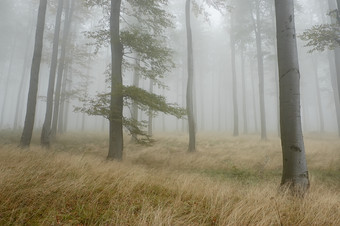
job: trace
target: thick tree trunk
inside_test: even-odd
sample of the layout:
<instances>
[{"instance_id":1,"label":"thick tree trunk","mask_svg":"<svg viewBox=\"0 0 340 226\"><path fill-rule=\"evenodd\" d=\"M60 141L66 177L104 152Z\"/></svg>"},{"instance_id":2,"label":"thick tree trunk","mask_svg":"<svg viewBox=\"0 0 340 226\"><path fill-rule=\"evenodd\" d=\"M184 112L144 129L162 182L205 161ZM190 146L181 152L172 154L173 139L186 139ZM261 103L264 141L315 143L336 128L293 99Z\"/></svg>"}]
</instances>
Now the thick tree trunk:
<instances>
[{"instance_id":1,"label":"thick tree trunk","mask_svg":"<svg viewBox=\"0 0 340 226\"><path fill-rule=\"evenodd\" d=\"M30 85L28 95L27 107L25 121L23 131L20 142L20 146L25 147L29 147L32 137L33 129L35 116L38 86L39 75L41 59L42 54L43 42L45 19L47 3L47 0L40 0L37 23L34 52L32 61L30 81Z\"/></svg>"},{"instance_id":2,"label":"thick tree trunk","mask_svg":"<svg viewBox=\"0 0 340 226\"><path fill-rule=\"evenodd\" d=\"M122 66L123 50L123 46L120 41L120 22L121 0L111 0L111 15L110 20L111 54L112 71L111 86L111 92L110 115L110 121L109 148L108 159L122 160L123 154L123 126L122 122L123 118L123 114L122 77Z\"/></svg>"},{"instance_id":3,"label":"thick tree trunk","mask_svg":"<svg viewBox=\"0 0 340 226\"><path fill-rule=\"evenodd\" d=\"M281 185L287 185L294 193L303 194L309 187L309 179L307 165L305 155L305 151L301 125L300 100L300 74L299 69L297 47L294 16L294 0L289 0L283 1L279 0L275 0L277 32L278 58L280 86L280 113L281 139L283 158L283 171Z\"/></svg>"},{"instance_id":4,"label":"thick tree trunk","mask_svg":"<svg viewBox=\"0 0 340 226\"><path fill-rule=\"evenodd\" d=\"M230 39L231 55L232 75L233 103L233 113L234 121L233 136L238 136L239 134L239 127L238 110L237 91L237 87L236 68L236 60L235 42L233 32L233 18L234 16L232 14L231 19L231 26Z\"/></svg>"},{"instance_id":5,"label":"thick tree trunk","mask_svg":"<svg viewBox=\"0 0 340 226\"><path fill-rule=\"evenodd\" d=\"M41 145L45 147L50 147L50 136L51 130L50 132L52 118L53 104L53 96L54 92L55 80L57 65L58 57L59 39L61 23L61 19L62 15L63 7L64 0L59 0L58 5L58 7L56 17L55 28L54 33L53 46L51 62L49 78L49 81L47 93L47 99L45 117L44 123L42 128L41 137Z\"/></svg>"},{"instance_id":6,"label":"thick tree trunk","mask_svg":"<svg viewBox=\"0 0 340 226\"><path fill-rule=\"evenodd\" d=\"M65 14L65 18L63 35L62 42L61 53L59 61L58 70L57 80L56 84L55 97L53 112L52 126L50 135L53 140L56 137L59 114L60 100L61 88L62 80L64 72L65 64L66 53L66 49L68 42L71 25L74 7L75 1L73 0L66 5ZM71 2L71 6L70 8L70 4Z\"/></svg>"},{"instance_id":7,"label":"thick tree trunk","mask_svg":"<svg viewBox=\"0 0 340 226\"><path fill-rule=\"evenodd\" d=\"M193 51L192 36L190 16L191 15L190 10L190 4L191 4L190 0L186 0L186 20L187 42L187 46L188 68L188 73L187 94L186 96L187 106L188 124L189 126L189 147L188 151L191 152L195 152L196 150L196 128L194 114L193 83L194 83L193 78L194 80L193 55Z\"/></svg>"}]
</instances>

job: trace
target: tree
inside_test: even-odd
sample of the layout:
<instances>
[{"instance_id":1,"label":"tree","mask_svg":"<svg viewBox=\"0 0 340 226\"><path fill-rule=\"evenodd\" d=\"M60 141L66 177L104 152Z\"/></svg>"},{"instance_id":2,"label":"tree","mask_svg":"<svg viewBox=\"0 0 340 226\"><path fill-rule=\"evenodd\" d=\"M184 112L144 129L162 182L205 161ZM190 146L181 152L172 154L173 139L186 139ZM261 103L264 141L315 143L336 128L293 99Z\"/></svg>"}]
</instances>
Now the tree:
<instances>
[{"instance_id":1,"label":"tree","mask_svg":"<svg viewBox=\"0 0 340 226\"><path fill-rule=\"evenodd\" d=\"M58 3L58 7L56 17L55 28L54 33L53 46L51 62L49 80L48 88L47 93L47 97L46 110L44 123L42 128L41 137L41 145L47 147L51 146L50 145L51 123L52 119L53 103L53 98L55 82L56 73L58 57L59 39L60 30L61 24L61 20L63 8L64 0L59 0Z\"/></svg>"},{"instance_id":2,"label":"tree","mask_svg":"<svg viewBox=\"0 0 340 226\"><path fill-rule=\"evenodd\" d=\"M186 5L185 9L186 13L186 20L187 42L187 46L188 74L187 91L186 98L187 110L189 129L189 152L195 152L196 150L196 130L194 114L194 110L193 87L194 72L193 57L193 51L192 34L190 20L191 13L190 12L190 8L191 2L190 0L186 0Z\"/></svg>"},{"instance_id":3,"label":"tree","mask_svg":"<svg viewBox=\"0 0 340 226\"><path fill-rule=\"evenodd\" d=\"M283 158L283 171L281 185L287 186L296 194L303 194L309 187L309 179L305 155L305 151L302 133L301 123L300 102L300 74L299 69L297 47L294 16L294 0L280 1L282 0L275 0L277 36L277 46L279 75L280 97L280 117L281 139Z\"/></svg>"},{"instance_id":4,"label":"tree","mask_svg":"<svg viewBox=\"0 0 340 226\"><path fill-rule=\"evenodd\" d=\"M36 31L34 52L32 62L31 70L30 83L28 97L26 114L24 126L23 131L20 142L20 146L24 147L28 147L30 144L32 136L34 123L36 106L38 86L39 75L42 52L45 21L47 2L47 0L40 0L38 14Z\"/></svg>"}]
</instances>

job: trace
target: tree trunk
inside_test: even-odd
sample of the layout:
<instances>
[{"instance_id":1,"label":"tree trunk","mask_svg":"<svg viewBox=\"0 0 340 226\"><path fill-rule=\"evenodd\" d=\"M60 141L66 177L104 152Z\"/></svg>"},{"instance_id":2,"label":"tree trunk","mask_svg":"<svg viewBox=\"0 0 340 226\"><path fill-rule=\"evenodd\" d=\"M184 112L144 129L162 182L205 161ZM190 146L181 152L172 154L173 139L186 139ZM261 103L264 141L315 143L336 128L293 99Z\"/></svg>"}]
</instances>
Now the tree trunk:
<instances>
[{"instance_id":1,"label":"tree trunk","mask_svg":"<svg viewBox=\"0 0 340 226\"><path fill-rule=\"evenodd\" d=\"M37 96L39 75L41 59L42 54L43 42L44 29L47 3L47 0L40 0L39 8L38 12L37 25L36 31L34 52L32 61L30 81L30 85L28 95L27 107L25 121L22 135L21 137L20 146L25 147L29 147L32 137L34 123L36 107Z\"/></svg>"},{"instance_id":2,"label":"tree trunk","mask_svg":"<svg viewBox=\"0 0 340 226\"><path fill-rule=\"evenodd\" d=\"M319 128L321 133L325 132L324 131L324 125L323 110L321 98L320 84L318 76L318 71L317 58L316 60L313 56L312 62L315 84L316 93L317 101L317 105L319 117Z\"/></svg>"},{"instance_id":3,"label":"tree trunk","mask_svg":"<svg viewBox=\"0 0 340 226\"><path fill-rule=\"evenodd\" d=\"M148 123L148 135L151 136L152 136L153 132L153 119L152 112L153 111L149 110ZM153 82L150 78L149 91L151 93L153 93Z\"/></svg>"},{"instance_id":4,"label":"tree trunk","mask_svg":"<svg viewBox=\"0 0 340 226\"><path fill-rule=\"evenodd\" d=\"M233 103L233 107L234 123L233 136L238 136L239 134L239 127L238 122L239 124L238 114L238 110L237 91L237 87L236 68L236 61L235 57L236 53L235 48L235 42L233 32L234 27L233 23L234 17L235 16L231 15L231 26L230 37L231 57L232 71L232 75Z\"/></svg>"},{"instance_id":5,"label":"tree trunk","mask_svg":"<svg viewBox=\"0 0 340 226\"><path fill-rule=\"evenodd\" d=\"M258 121L256 105L256 94L254 80L254 75L255 74L251 73L251 77L252 89L253 104L254 116L255 132L258 133L259 129L258 131ZM253 63L251 63L251 72L253 72Z\"/></svg>"},{"instance_id":6,"label":"tree trunk","mask_svg":"<svg viewBox=\"0 0 340 226\"><path fill-rule=\"evenodd\" d=\"M66 4L65 14L65 18L63 36L62 40L61 55L59 60L58 71L56 87L55 94L55 98L53 112L53 116L51 133L50 135L53 140L56 137L59 114L60 101L61 87L62 81L65 65L66 52L66 48L68 43L68 39L71 26L72 18L74 7L75 1L73 0L71 2L71 7L69 6L70 2L69 1L67 6Z\"/></svg>"},{"instance_id":7,"label":"tree trunk","mask_svg":"<svg viewBox=\"0 0 340 226\"><path fill-rule=\"evenodd\" d=\"M277 36L279 74L280 88L280 113L281 141L283 157L283 171L281 185L287 186L296 194L303 194L309 187L309 179L307 165L305 155L305 151L301 125L300 100L300 77L295 29L294 12L294 0L280 1L282 0L275 0Z\"/></svg>"},{"instance_id":8,"label":"tree trunk","mask_svg":"<svg viewBox=\"0 0 340 226\"><path fill-rule=\"evenodd\" d=\"M261 24L260 13L259 4L258 0L256 2L256 23L254 23L255 29L256 42L257 54L258 69L259 83L259 91L260 109L261 129L261 139L263 140L267 140L266 123L265 102L264 93L264 69L263 58L262 45L261 28Z\"/></svg>"},{"instance_id":9,"label":"tree trunk","mask_svg":"<svg viewBox=\"0 0 340 226\"><path fill-rule=\"evenodd\" d=\"M22 71L19 88L19 92L17 97L15 114L14 121L13 129L15 130L18 129L19 120L19 116L21 111L21 100L23 99L22 95L23 96L24 87L27 81L28 76L26 76L27 71L28 67L28 62L30 51L31 50L30 46L33 30L33 25L32 27L29 32L28 31L29 36L27 39L25 50L25 57L23 65Z\"/></svg>"},{"instance_id":10,"label":"tree trunk","mask_svg":"<svg viewBox=\"0 0 340 226\"><path fill-rule=\"evenodd\" d=\"M138 121L138 107L137 103L133 102L132 105L132 110L131 115L133 120ZM133 86L134 86L138 88L139 86L139 75L137 71L138 70L134 70L133 79ZM137 140L136 134L132 134L132 141L134 142L138 141ZM137 68L139 65L138 55L136 55L136 59L135 62Z\"/></svg>"},{"instance_id":11,"label":"tree trunk","mask_svg":"<svg viewBox=\"0 0 340 226\"><path fill-rule=\"evenodd\" d=\"M188 151L191 152L195 152L196 150L196 133L195 122L194 113L193 92L193 82L194 77L193 58L193 51L192 36L190 16L191 15L190 10L190 4L191 4L190 0L186 0L186 5L185 9L186 13L186 20L187 42L187 47L188 73L187 94L186 96L187 106L188 123L189 127L189 147Z\"/></svg>"},{"instance_id":12,"label":"tree trunk","mask_svg":"<svg viewBox=\"0 0 340 226\"><path fill-rule=\"evenodd\" d=\"M65 109L66 97L66 90L68 75L69 66L67 62L66 65L65 70L62 83L60 105L60 111L58 123L58 133L61 134L65 132L64 129L64 122L66 115Z\"/></svg>"},{"instance_id":13,"label":"tree trunk","mask_svg":"<svg viewBox=\"0 0 340 226\"><path fill-rule=\"evenodd\" d=\"M111 12L110 23L111 61L112 65L111 92L110 115L109 117L110 121L109 148L108 159L122 160L123 154L123 127L122 122L123 118L123 114L122 77L122 66L123 50L123 46L120 41L120 22L121 0L111 0Z\"/></svg>"},{"instance_id":14,"label":"tree trunk","mask_svg":"<svg viewBox=\"0 0 340 226\"><path fill-rule=\"evenodd\" d=\"M245 63L244 54L244 50L241 50L241 65L242 83L242 88L243 96L242 94L243 110L243 128L244 134L247 134L248 132L248 128L247 111L247 99L246 101L247 93L246 87L245 70Z\"/></svg>"},{"instance_id":15,"label":"tree trunk","mask_svg":"<svg viewBox=\"0 0 340 226\"><path fill-rule=\"evenodd\" d=\"M13 66L14 57L15 53L16 45L16 40L14 40L13 47L11 49L11 55L8 68L6 80L5 85L5 91L2 105L1 112L0 129L3 126L4 122L5 109L7 108L6 104L7 100L9 84L11 76L11 70Z\"/></svg>"},{"instance_id":16,"label":"tree trunk","mask_svg":"<svg viewBox=\"0 0 340 226\"><path fill-rule=\"evenodd\" d=\"M54 92L55 80L57 65L58 57L59 39L61 23L61 19L62 15L63 7L64 0L59 0L58 5L58 7L56 17L55 28L54 33L53 46L51 62L49 78L49 81L47 93L47 97L46 110L44 123L42 128L41 137L41 145L45 147L50 147L50 136L51 130L50 132L52 118L53 102L53 96Z\"/></svg>"}]
</instances>

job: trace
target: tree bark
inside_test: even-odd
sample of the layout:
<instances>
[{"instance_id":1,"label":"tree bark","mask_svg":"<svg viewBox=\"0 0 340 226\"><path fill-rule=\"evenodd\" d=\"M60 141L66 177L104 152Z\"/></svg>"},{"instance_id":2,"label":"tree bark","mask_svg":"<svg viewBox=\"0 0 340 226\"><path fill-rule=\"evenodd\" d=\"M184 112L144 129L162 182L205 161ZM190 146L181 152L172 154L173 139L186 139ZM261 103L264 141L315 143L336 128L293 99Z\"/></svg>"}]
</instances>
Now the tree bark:
<instances>
[{"instance_id":1,"label":"tree bark","mask_svg":"<svg viewBox=\"0 0 340 226\"><path fill-rule=\"evenodd\" d=\"M148 135L151 136L152 136L153 132L153 119L152 112L149 108L148 124ZM149 91L151 93L153 93L153 84L154 86L153 82L154 83L150 78Z\"/></svg>"},{"instance_id":2,"label":"tree bark","mask_svg":"<svg viewBox=\"0 0 340 226\"><path fill-rule=\"evenodd\" d=\"M190 4L191 4L190 0L186 0L186 5L185 9L186 13L186 20L187 42L187 50L188 70L187 96L186 94L187 107L188 122L189 128L189 147L188 151L191 152L195 152L196 150L196 128L194 114L193 92L193 82L194 77L193 58L193 51L192 36L190 14L191 16L190 9Z\"/></svg>"},{"instance_id":3,"label":"tree bark","mask_svg":"<svg viewBox=\"0 0 340 226\"><path fill-rule=\"evenodd\" d=\"M232 27L234 26L233 21L234 16L232 14L231 16L231 26L230 37L231 57L232 72L233 100L233 109L234 123L233 136L238 136L239 134L239 127L238 110L237 91L237 87L236 68L236 61L235 57L236 53L235 48L235 43L233 31L234 28Z\"/></svg>"},{"instance_id":4,"label":"tree bark","mask_svg":"<svg viewBox=\"0 0 340 226\"><path fill-rule=\"evenodd\" d=\"M265 104L264 91L264 70L263 57L262 44L261 29L260 8L258 0L256 2L256 17L255 34L256 38L257 58L258 66L259 86L259 91L260 109L261 129L261 137L262 141L267 139L266 122Z\"/></svg>"},{"instance_id":5,"label":"tree bark","mask_svg":"<svg viewBox=\"0 0 340 226\"><path fill-rule=\"evenodd\" d=\"M38 12L37 25L35 39L35 44L33 57L32 61L30 81L30 85L28 95L27 107L24 126L23 131L20 142L20 147L29 147L32 137L34 123L37 97L40 66L42 53L44 29L46 12L47 4L47 0L40 0L39 8Z\"/></svg>"},{"instance_id":6,"label":"tree bark","mask_svg":"<svg viewBox=\"0 0 340 226\"><path fill-rule=\"evenodd\" d=\"M309 179L307 165L305 155L305 151L301 125L300 98L300 74L299 69L297 47L294 17L294 0L288 0L284 1L280 0L275 0L277 36L277 46L279 71L280 93L280 115L281 141L283 157L283 170L281 184L287 186L296 194L303 194L309 187Z\"/></svg>"},{"instance_id":7,"label":"tree bark","mask_svg":"<svg viewBox=\"0 0 340 226\"><path fill-rule=\"evenodd\" d=\"M65 64L66 53L66 49L68 42L69 35L71 26L72 18L74 7L75 1L73 0L66 5L65 14L65 18L63 35L62 42L61 53L59 61L58 70L57 80L55 94L55 98L53 111L53 115L51 133L50 135L52 139L56 139L55 138L57 132L57 128L59 115L60 99L62 80L64 72ZM70 4L71 2L71 6L70 8Z\"/></svg>"},{"instance_id":8,"label":"tree bark","mask_svg":"<svg viewBox=\"0 0 340 226\"><path fill-rule=\"evenodd\" d=\"M109 118L110 122L110 131L109 138L110 136L108 159L122 160L123 154L123 127L122 122L123 118L123 114L122 77L122 66L123 50L123 46L120 40L120 22L121 0L111 0L111 10L110 25L111 59L112 66L111 91L110 116Z\"/></svg>"},{"instance_id":9,"label":"tree bark","mask_svg":"<svg viewBox=\"0 0 340 226\"><path fill-rule=\"evenodd\" d=\"M55 80L57 66L58 58L59 38L60 34L61 20L63 8L64 0L59 0L58 5L58 7L56 17L55 28L54 33L53 46L51 62L49 78L49 81L47 93L47 100L46 107L45 118L42 129L40 142L41 141L41 146L49 148L50 146L50 133L52 117L53 105L53 96L54 92Z\"/></svg>"}]
</instances>

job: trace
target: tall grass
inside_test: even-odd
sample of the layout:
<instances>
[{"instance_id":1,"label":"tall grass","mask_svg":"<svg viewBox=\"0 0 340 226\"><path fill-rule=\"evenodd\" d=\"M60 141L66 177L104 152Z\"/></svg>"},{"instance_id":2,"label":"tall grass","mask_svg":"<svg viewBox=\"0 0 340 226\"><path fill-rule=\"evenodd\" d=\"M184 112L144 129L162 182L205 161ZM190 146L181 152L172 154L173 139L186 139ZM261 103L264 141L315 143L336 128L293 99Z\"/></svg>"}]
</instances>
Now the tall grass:
<instances>
[{"instance_id":1,"label":"tall grass","mask_svg":"<svg viewBox=\"0 0 340 226\"><path fill-rule=\"evenodd\" d=\"M281 168L280 140L274 137L266 142L259 141L257 136L249 136L237 138L214 134L199 134L198 153L188 154L185 134L158 136L155 145L151 147L144 147L130 143L125 144L125 158L123 162L106 161L107 142L105 137L92 134L62 136L50 151L42 149L34 143L29 150L19 150L13 140L0 138L0 225L26 224L33 225L39 224L48 225L175 225L340 225L340 142L335 137L322 139L312 136L306 138L306 147L312 187L304 199L292 197L285 192L279 192Z\"/></svg>"}]
</instances>

